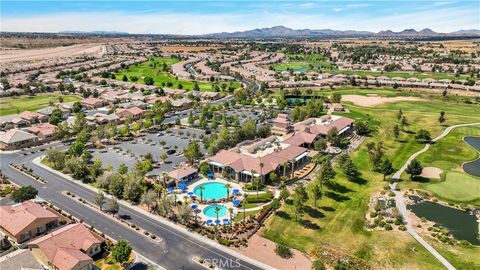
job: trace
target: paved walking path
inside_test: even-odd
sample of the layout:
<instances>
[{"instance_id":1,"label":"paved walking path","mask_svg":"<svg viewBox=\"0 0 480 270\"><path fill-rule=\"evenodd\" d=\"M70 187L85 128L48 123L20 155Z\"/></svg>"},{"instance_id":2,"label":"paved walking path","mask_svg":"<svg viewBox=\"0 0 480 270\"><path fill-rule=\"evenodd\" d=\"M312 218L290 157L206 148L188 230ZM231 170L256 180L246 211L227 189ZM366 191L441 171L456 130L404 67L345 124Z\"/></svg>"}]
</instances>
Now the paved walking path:
<instances>
[{"instance_id":1,"label":"paved walking path","mask_svg":"<svg viewBox=\"0 0 480 270\"><path fill-rule=\"evenodd\" d=\"M205 244L222 251L234 257L249 263L261 269L275 269L270 266L246 256L231 249L219 243L187 229L181 226L175 224L162 217L155 215L144 209L137 206L131 204L126 201L122 200L118 200L119 204L125 207L142 214L170 228L183 233L199 241L201 241ZM97 193L100 191L94 187L74 179L70 176L58 171L51 168L41 163L41 161L45 156L40 156L31 161L36 165L57 175L67 180L75 183L80 186L93 192ZM111 198L112 196L108 194L104 194L106 198Z\"/></svg>"},{"instance_id":2,"label":"paved walking path","mask_svg":"<svg viewBox=\"0 0 480 270\"><path fill-rule=\"evenodd\" d=\"M453 270L456 268L447 261L442 255L429 244L419 235L408 221L407 216L407 211L405 202L402 193L398 190L396 188L397 183L400 179L402 174L406 169L410 162L416 158L421 154L425 152L431 147L432 143L427 143L424 148L417 152L411 155L409 159L405 163L392 177L392 183L390 184L390 188L395 194L396 205L404 219L406 224L407 232L413 237L423 246L449 270ZM453 129L460 127L472 126L476 125L480 125L480 123L471 123L467 124L462 124L451 126L447 128L438 136L431 141L435 142L443 138L449 134Z\"/></svg>"}]
</instances>

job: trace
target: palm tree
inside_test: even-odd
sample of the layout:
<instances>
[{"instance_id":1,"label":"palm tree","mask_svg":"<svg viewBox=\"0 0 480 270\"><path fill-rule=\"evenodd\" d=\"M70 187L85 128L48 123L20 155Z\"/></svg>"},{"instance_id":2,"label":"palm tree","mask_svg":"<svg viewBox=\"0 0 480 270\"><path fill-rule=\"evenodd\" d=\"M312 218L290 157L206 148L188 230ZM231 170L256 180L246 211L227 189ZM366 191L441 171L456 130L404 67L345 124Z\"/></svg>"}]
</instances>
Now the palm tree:
<instances>
[{"instance_id":1,"label":"palm tree","mask_svg":"<svg viewBox=\"0 0 480 270\"><path fill-rule=\"evenodd\" d=\"M155 190L157 194L157 198L161 198L160 197L163 192L163 188L164 189L162 185L158 184L155 184L154 186L154 190Z\"/></svg>"},{"instance_id":2,"label":"palm tree","mask_svg":"<svg viewBox=\"0 0 480 270\"><path fill-rule=\"evenodd\" d=\"M215 209L216 217L217 222L219 220L219 215L220 207L216 206ZM218 222L215 223L217 224Z\"/></svg>"},{"instance_id":3,"label":"palm tree","mask_svg":"<svg viewBox=\"0 0 480 270\"><path fill-rule=\"evenodd\" d=\"M253 182L254 175L256 172L256 171L252 169L251 171L250 169L251 175L251 182Z\"/></svg>"},{"instance_id":4,"label":"palm tree","mask_svg":"<svg viewBox=\"0 0 480 270\"><path fill-rule=\"evenodd\" d=\"M200 194L200 200L202 204L203 202L203 192L205 189L205 187L201 185L199 186Z\"/></svg>"},{"instance_id":5,"label":"palm tree","mask_svg":"<svg viewBox=\"0 0 480 270\"><path fill-rule=\"evenodd\" d=\"M227 183L226 185L227 193L227 200L229 200L229 195L231 187L232 187L231 184Z\"/></svg>"},{"instance_id":6,"label":"palm tree","mask_svg":"<svg viewBox=\"0 0 480 270\"><path fill-rule=\"evenodd\" d=\"M232 221L232 217L234 210L234 209L230 207L228 210L229 211L230 221L230 225Z\"/></svg>"},{"instance_id":7,"label":"palm tree","mask_svg":"<svg viewBox=\"0 0 480 270\"><path fill-rule=\"evenodd\" d=\"M245 214L246 210L246 204L248 196L248 194L244 194L244 199L242 203L243 207L243 222L245 222L246 212Z\"/></svg>"},{"instance_id":8,"label":"palm tree","mask_svg":"<svg viewBox=\"0 0 480 270\"><path fill-rule=\"evenodd\" d=\"M258 198L258 196L259 188L260 178L256 177L253 179L253 184L257 185L256 186L256 194Z\"/></svg>"}]
</instances>

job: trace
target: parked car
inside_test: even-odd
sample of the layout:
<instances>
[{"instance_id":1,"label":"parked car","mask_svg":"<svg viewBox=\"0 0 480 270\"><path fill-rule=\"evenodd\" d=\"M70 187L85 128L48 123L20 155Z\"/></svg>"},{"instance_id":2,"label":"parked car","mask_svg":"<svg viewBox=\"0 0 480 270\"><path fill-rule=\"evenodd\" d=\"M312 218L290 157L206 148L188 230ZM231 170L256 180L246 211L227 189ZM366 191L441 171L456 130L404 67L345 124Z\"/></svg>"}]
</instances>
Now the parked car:
<instances>
[{"instance_id":1,"label":"parked car","mask_svg":"<svg viewBox=\"0 0 480 270\"><path fill-rule=\"evenodd\" d=\"M172 154L176 153L176 150L172 149L171 149L166 152L168 155L172 155Z\"/></svg>"}]
</instances>

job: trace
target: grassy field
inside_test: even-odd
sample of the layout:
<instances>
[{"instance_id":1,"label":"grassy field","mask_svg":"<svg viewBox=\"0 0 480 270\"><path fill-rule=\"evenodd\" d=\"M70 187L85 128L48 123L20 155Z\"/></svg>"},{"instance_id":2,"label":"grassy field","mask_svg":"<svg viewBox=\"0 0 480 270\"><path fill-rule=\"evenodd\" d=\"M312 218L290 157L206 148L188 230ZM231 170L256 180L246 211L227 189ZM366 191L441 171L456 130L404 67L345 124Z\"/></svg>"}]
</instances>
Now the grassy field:
<instances>
[{"instance_id":1,"label":"grassy field","mask_svg":"<svg viewBox=\"0 0 480 270\"><path fill-rule=\"evenodd\" d=\"M296 54L292 55L287 55L287 61L273 65L274 70L279 71L288 70L286 69L300 70L305 69L305 72L308 72L309 70L313 70L312 67L319 67L323 69L330 69L331 65L325 57L324 55L318 54Z\"/></svg>"},{"instance_id":2,"label":"grassy field","mask_svg":"<svg viewBox=\"0 0 480 270\"><path fill-rule=\"evenodd\" d=\"M281 208L279 213L273 216L266 225L262 233L264 237L284 244L308 253L316 246L326 244L356 256L365 260L375 268L390 269L441 269L439 263L411 237L402 232L382 232L378 231L370 232L365 229L365 217L368 201L372 193L380 191L387 185L380 174L372 171L365 144L352 154L352 159L360 170L365 181L349 182L337 167L336 185L326 189L323 197L316 208L311 199L307 203L307 211L301 217L299 222L295 222L295 213L292 205L286 204ZM428 129L434 137L445 128L438 123L439 112L443 110L448 115L446 125L480 121L480 111L477 105L468 105L458 104L452 105L439 99L433 99L428 102L403 102L387 104L372 108L343 104L352 112L343 114L357 120L368 120L370 125L375 131L372 137L367 138L367 141L382 141L386 156L392 160L394 167L398 169L411 154L423 148L423 144L418 143L414 138L414 133L422 128ZM463 254L451 261L458 266L480 264L478 249L472 250L461 245L441 249L442 254L450 258L456 254ZM402 108L410 124L402 133L398 141L393 140L393 126L398 122L395 116L399 108Z\"/></svg>"},{"instance_id":3,"label":"grassy field","mask_svg":"<svg viewBox=\"0 0 480 270\"><path fill-rule=\"evenodd\" d=\"M178 79L172 74L163 70L163 63L165 63L168 69L175 63L179 62L178 58L166 57L152 57L150 61L142 63L137 65L131 66L127 69L115 74L117 80L122 80L124 74L130 80L130 76L136 76L139 83L144 83L144 78L148 76L153 78L155 82L155 85L162 86L162 82L165 84L169 82L173 84L172 88L177 88L180 83L184 89L192 90L195 84L194 81L184 80ZM200 90L205 91L212 91L212 83L209 82L197 81ZM233 82L232 84L234 88L240 87L240 82ZM231 85L228 82L227 85ZM219 85L222 83L218 83Z\"/></svg>"},{"instance_id":4,"label":"grassy field","mask_svg":"<svg viewBox=\"0 0 480 270\"><path fill-rule=\"evenodd\" d=\"M362 77L371 76L386 76L391 78L396 77L408 78L415 77L421 79L431 78L436 80L445 79L455 80L466 79L470 76L464 75L455 76L455 74L447 73L430 73L408 72L402 72L398 71L388 72L379 72L363 70L335 70L335 73L357 75Z\"/></svg>"},{"instance_id":5,"label":"grassy field","mask_svg":"<svg viewBox=\"0 0 480 270\"><path fill-rule=\"evenodd\" d=\"M421 155L418 159L424 167L436 167L442 169L444 172L441 179L431 179L426 182L418 182L406 181L400 185L405 188L417 188L432 192L436 196L447 201L457 203L466 203L480 205L480 178L471 175L464 172L461 167L464 162L473 160L478 157L478 153L463 141L464 137L469 135L480 136L480 126L474 127L464 127L453 130L449 135L434 144L429 151Z\"/></svg>"},{"instance_id":6,"label":"grassy field","mask_svg":"<svg viewBox=\"0 0 480 270\"><path fill-rule=\"evenodd\" d=\"M81 100L81 97L74 95L64 95L60 93L49 93L40 95L24 97L4 98L0 98L0 116L2 116L20 113L24 111L34 111L50 106L50 102L53 102L54 104L58 103L58 97L62 97L64 102L68 102L77 101Z\"/></svg>"}]
</instances>

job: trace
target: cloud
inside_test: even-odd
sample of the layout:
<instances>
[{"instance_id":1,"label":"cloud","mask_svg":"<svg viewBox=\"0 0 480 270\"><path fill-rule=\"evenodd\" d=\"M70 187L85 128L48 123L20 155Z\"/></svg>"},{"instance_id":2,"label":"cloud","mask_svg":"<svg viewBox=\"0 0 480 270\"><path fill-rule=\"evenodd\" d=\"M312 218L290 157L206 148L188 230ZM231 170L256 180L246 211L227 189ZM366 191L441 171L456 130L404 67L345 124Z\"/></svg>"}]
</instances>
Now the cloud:
<instances>
[{"instance_id":1,"label":"cloud","mask_svg":"<svg viewBox=\"0 0 480 270\"><path fill-rule=\"evenodd\" d=\"M453 4L456 2L453 1L442 1L438 2L434 2L433 5L436 6L441 6Z\"/></svg>"},{"instance_id":2,"label":"cloud","mask_svg":"<svg viewBox=\"0 0 480 270\"><path fill-rule=\"evenodd\" d=\"M382 12L382 15L375 15L371 13L353 12L346 12L329 13L325 10L310 12L304 12L293 10L270 12L266 10L257 10L253 12L234 12L230 11L218 13L164 12L138 13L113 11L109 12L68 12L43 15L33 15L26 17L1 16L0 21L2 31L19 32L56 32L68 30L89 31L101 30L110 31L123 31L131 33L186 34L199 34L219 32L228 32L248 30L255 28L269 27L277 25L283 25L291 28L300 29L308 28L313 29L331 28L341 30L363 30L376 31L390 29L397 31L407 28L423 29L428 27L436 31L448 32L460 29L478 28L479 11L468 7L445 7L418 11L413 11L396 14L389 12Z\"/></svg>"},{"instance_id":3,"label":"cloud","mask_svg":"<svg viewBox=\"0 0 480 270\"><path fill-rule=\"evenodd\" d=\"M303 3L299 4L299 7L304 8L309 8L317 6L317 4L312 2L305 2L307 3Z\"/></svg>"},{"instance_id":4,"label":"cloud","mask_svg":"<svg viewBox=\"0 0 480 270\"><path fill-rule=\"evenodd\" d=\"M340 12L344 10L344 8L334 8L333 11L338 12Z\"/></svg>"}]
</instances>

